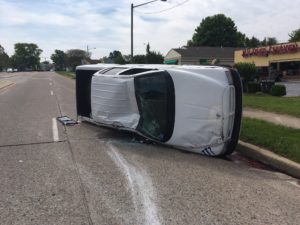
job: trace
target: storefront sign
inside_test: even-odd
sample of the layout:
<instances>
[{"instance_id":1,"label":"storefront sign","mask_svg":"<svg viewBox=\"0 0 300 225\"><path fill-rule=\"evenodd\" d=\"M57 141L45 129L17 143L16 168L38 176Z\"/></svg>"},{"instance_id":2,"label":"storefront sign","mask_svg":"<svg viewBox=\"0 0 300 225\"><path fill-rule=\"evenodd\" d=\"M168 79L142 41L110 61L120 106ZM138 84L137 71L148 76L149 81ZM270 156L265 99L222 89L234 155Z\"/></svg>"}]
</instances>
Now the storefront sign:
<instances>
[{"instance_id":1,"label":"storefront sign","mask_svg":"<svg viewBox=\"0 0 300 225\"><path fill-rule=\"evenodd\" d=\"M251 49L247 49L243 50L243 57L259 56L260 57L268 57L270 54L275 55L293 53L297 53L299 50L298 44L294 43L292 44L285 44L277 45L266 47L257 48Z\"/></svg>"}]
</instances>

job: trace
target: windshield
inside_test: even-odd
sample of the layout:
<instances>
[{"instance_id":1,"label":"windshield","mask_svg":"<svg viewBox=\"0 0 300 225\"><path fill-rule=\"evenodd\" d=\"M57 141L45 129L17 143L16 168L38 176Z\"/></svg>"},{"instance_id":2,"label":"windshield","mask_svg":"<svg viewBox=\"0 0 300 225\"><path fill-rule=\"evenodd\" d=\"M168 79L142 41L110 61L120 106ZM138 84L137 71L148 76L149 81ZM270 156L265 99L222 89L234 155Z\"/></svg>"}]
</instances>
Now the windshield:
<instances>
[{"instance_id":1,"label":"windshield","mask_svg":"<svg viewBox=\"0 0 300 225\"><path fill-rule=\"evenodd\" d=\"M173 130L174 126L175 106L174 85L171 76L166 72L158 72L141 76L135 77L135 90L137 102L140 114L140 120L137 129L139 131L145 135L162 142L168 141L172 135Z\"/></svg>"}]
</instances>

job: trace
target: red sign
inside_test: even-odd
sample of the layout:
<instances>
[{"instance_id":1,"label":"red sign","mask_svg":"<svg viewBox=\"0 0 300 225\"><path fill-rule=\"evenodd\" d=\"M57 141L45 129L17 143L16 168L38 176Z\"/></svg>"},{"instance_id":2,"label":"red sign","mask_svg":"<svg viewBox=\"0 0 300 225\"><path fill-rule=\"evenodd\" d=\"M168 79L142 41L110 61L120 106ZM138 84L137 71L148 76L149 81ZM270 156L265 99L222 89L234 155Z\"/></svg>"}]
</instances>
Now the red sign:
<instances>
[{"instance_id":1,"label":"red sign","mask_svg":"<svg viewBox=\"0 0 300 225\"><path fill-rule=\"evenodd\" d=\"M267 47L256 48L252 49L247 49L243 50L243 52L242 56L245 57L258 56L263 57L267 57L271 54L276 55L283 54L294 53L298 52L300 48L299 49L298 45L295 43L291 44L284 44Z\"/></svg>"}]
</instances>

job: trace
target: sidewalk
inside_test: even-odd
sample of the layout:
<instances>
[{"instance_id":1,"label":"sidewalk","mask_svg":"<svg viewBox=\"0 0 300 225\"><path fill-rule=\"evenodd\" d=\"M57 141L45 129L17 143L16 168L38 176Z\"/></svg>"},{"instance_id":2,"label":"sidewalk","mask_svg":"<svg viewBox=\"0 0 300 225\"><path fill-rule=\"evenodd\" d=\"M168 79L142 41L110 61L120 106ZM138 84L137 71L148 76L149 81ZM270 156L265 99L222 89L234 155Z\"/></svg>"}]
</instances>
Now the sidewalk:
<instances>
[{"instance_id":1,"label":"sidewalk","mask_svg":"<svg viewBox=\"0 0 300 225\"><path fill-rule=\"evenodd\" d=\"M300 179L300 164L297 163L285 158L278 155L266 149L258 147L254 145L240 141L239 142L237 147L237 151L248 157L265 164L294 177ZM253 118L262 120L270 122L276 124L297 129L300 129L300 119L298 118L286 115L269 112L264 111L251 108L244 108L243 115L245 117Z\"/></svg>"},{"instance_id":2,"label":"sidewalk","mask_svg":"<svg viewBox=\"0 0 300 225\"><path fill-rule=\"evenodd\" d=\"M253 118L258 119L264 120L272 123L276 124L293 128L298 129L300 129L300 119L295 117L269 112L264 111L250 108L244 108L243 115L245 117Z\"/></svg>"}]
</instances>

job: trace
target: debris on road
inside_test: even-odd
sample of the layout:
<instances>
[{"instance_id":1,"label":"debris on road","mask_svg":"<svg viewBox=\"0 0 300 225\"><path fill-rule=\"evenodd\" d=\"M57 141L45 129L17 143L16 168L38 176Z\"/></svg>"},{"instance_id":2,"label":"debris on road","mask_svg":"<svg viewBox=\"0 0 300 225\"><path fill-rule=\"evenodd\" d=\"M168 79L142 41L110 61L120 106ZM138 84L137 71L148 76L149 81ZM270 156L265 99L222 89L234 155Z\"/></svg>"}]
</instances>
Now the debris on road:
<instances>
[{"instance_id":1,"label":"debris on road","mask_svg":"<svg viewBox=\"0 0 300 225\"><path fill-rule=\"evenodd\" d=\"M63 124L63 125L70 126L74 126L72 125L78 124L78 122L66 116L60 116L62 117L57 117L57 120Z\"/></svg>"}]
</instances>

